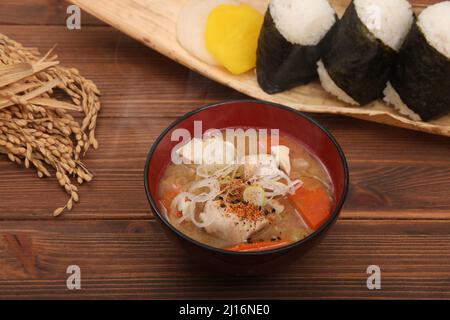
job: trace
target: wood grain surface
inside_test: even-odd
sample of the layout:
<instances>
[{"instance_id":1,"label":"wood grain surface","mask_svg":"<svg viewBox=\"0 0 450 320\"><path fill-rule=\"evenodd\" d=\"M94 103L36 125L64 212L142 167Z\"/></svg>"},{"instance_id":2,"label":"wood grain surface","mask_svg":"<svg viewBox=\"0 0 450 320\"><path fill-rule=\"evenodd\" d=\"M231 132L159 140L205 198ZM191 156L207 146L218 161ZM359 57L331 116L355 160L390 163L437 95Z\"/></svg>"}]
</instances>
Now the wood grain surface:
<instances>
[{"instance_id":1,"label":"wood grain surface","mask_svg":"<svg viewBox=\"0 0 450 320\"><path fill-rule=\"evenodd\" d=\"M89 153L85 162L96 174L95 180L80 188L81 201L73 210L56 219L52 217L52 210L65 202L65 195L54 178L38 179L35 173L12 164L4 156L0 156L0 299L27 298L333 298L450 298L450 139L339 116L312 115L330 129L344 149L349 162L351 179L349 196L341 216L327 238L305 258L277 274L247 279L219 275L205 269L189 259L166 238L150 210L143 188L143 169L146 156L153 142L163 129L178 117L203 104L246 97L194 73L117 31L83 14L81 31L68 31L63 24L67 3L61 1L27 0L22 2L2 1L0 5L0 31L28 46L39 47L43 53L57 43L56 51L63 65L77 67L83 75L94 80L102 92L103 107L98 124L99 151ZM80 265L82 272L82 290L69 291L66 287L66 267L73 264ZM382 290L369 291L366 287L366 267L373 264L380 265L382 273ZM43 22L33 19L36 13L47 13Z\"/></svg>"},{"instance_id":2,"label":"wood grain surface","mask_svg":"<svg viewBox=\"0 0 450 320\"><path fill-rule=\"evenodd\" d=\"M223 68L209 65L193 56L180 45L177 39L176 29L178 16L187 0L70 0L85 10L95 16L143 43L147 46L207 77L252 97L286 105L305 112L340 114L394 126L446 136L450 137L450 115L445 115L430 122L414 121L400 114L381 100L374 101L364 106L351 106L340 101L325 91L317 81L283 92L271 95L264 92L257 83L254 69L238 76L232 74ZM343 15L351 0L329 0L339 15ZM269 0L240 0L254 6L262 12L266 10ZM425 6L423 1L413 2L413 10L418 14Z\"/></svg>"}]
</instances>

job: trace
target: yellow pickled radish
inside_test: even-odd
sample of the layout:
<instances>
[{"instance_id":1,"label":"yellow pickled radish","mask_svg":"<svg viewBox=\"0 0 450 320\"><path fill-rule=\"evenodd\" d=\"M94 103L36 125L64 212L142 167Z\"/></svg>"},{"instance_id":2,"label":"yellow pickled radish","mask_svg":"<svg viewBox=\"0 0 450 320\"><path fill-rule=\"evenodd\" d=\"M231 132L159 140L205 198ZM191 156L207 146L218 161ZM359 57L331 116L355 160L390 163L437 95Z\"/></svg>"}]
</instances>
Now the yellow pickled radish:
<instances>
[{"instance_id":1,"label":"yellow pickled radish","mask_svg":"<svg viewBox=\"0 0 450 320\"><path fill-rule=\"evenodd\" d=\"M248 5L242 4L238 5L220 5L213 9L208 17L206 26L205 37L206 49L216 58L218 62L233 74L241 74L253 69L256 65L256 53L258 40L264 18L262 14Z\"/></svg>"}]
</instances>

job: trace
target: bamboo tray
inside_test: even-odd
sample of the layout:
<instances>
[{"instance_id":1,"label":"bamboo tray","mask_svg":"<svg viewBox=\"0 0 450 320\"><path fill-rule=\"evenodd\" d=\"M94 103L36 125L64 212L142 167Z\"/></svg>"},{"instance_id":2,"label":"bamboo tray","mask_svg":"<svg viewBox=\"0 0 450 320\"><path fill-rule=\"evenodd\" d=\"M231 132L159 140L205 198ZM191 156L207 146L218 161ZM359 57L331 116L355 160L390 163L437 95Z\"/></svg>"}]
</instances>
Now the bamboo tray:
<instances>
[{"instance_id":1,"label":"bamboo tray","mask_svg":"<svg viewBox=\"0 0 450 320\"><path fill-rule=\"evenodd\" d=\"M220 68L208 65L200 61L191 55L178 44L176 37L176 25L178 13L186 1L184 0L70 0L86 11L164 55L209 78L239 91L252 97L286 105L305 112L338 114L413 130L426 132L438 135L450 136L450 115L428 123L412 121L396 112L381 101L376 101L364 107L351 107L337 100L325 92L318 83L314 83L296 88L286 92L273 95L266 94L258 86L254 71L239 76L235 76ZM339 15L342 14L350 0L331 0ZM268 0L244 0L260 10L265 12ZM429 3L433 0L410 0L415 3L414 8L417 13Z\"/></svg>"}]
</instances>

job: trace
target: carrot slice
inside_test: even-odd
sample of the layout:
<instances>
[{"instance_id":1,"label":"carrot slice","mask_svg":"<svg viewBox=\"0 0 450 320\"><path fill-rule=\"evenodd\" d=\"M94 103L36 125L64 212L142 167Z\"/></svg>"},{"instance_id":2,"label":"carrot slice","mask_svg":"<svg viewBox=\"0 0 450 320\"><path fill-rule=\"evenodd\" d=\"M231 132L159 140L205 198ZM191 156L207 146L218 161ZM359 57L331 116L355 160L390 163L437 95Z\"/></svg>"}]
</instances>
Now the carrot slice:
<instances>
[{"instance_id":1,"label":"carrot slice","mask_svg":"<svg viewBox=\"0 0 450 320\"><path fill-rule=\"evenodd\" d=\"M170 209L171 204L173 200L179 192L174 190L165 193L161 200L162 203L166 209Z\"/></svg>"},{"instance_id":2,"label":"carrot slice","mask_svg":"<svg viewBox=\"0 0 450 320\"><path fill-rule=\"evenodd\" d=\"M278 240L280 241L264 241L252 243L243 243L233 246L225 248L226 250L233 251L245 252L256 251L262 251L275 249L289 244L290 242L282 240Z\"/></svg>"},{"instance_id":3,"label":"carrot slice","mask_svg":"<svg viewBox=\"0 0 450 320\"><path fill-rule=\"evenodd\" d=\"M294 195L289 195L289 199L308 225L310 227L314 230L316 230L327 220L331 213L331 201L329 196L324 188L308 189L303 188L299 188Z\"/></svg>"},{"instance_id":4,"label":"carrot slice","mask_svg":"<svg viewBox=\"0 0 450 320\"><path fill-rule=\"evenodd\" d=\"M168 212L170 211L172 201L181 191L179 187L175 186L174 187L172 190L165 192L161 200L161 202ZM181 212L178 211L175 213L177 217L180 217L181 216Z\"/></svg>"}]
</instances>

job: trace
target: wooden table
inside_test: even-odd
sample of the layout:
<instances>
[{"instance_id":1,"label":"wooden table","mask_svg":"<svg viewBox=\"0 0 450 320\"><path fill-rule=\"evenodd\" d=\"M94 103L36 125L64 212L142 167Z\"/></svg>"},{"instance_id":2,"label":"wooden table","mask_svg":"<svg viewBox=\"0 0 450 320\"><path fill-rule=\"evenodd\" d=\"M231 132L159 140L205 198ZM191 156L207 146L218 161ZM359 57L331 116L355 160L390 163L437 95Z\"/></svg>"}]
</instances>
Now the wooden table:
<instances>
[{"instance_id":1,"label":"wooden table","mask_svg":"<svg viewBox=\"0 0 450 320\"><path fill-rule=\"evenodd\" d=\"M44 52L57 43L56 51L64 65L77 67L83 75L94 80L102 92L103 107L98 124L99 151L88 154L85 162L96 174L95 181L81 188L81 201L74 210L55 220L51 214L54 208L65 203L65 195L54 178L38 180L34 171L18 167L0 155L0 298L378 298L450 298L450 139L385 126L337 116L312 115L329 128L346 152L350 167L351 181L348 199L340 218L325 240L306 257L280 273L268 276L246 279L215 274L192 262L168 240L155 220L147 202L143 186L143 171L146 155L154 140L167 125L186 112L201 105L227 99L244 98L240 94L210 81L165 58L88 15L82 14L82 31L68 31L65 26L67 2L55 0L3 0L0 4L1 32L26 45L38 47ZM368 290L366 286L368 265L379 265L382 273L382 290ZM67 270L68 265L80 265L82 290L66 289Z\"/></svg>"}]
</instances>

